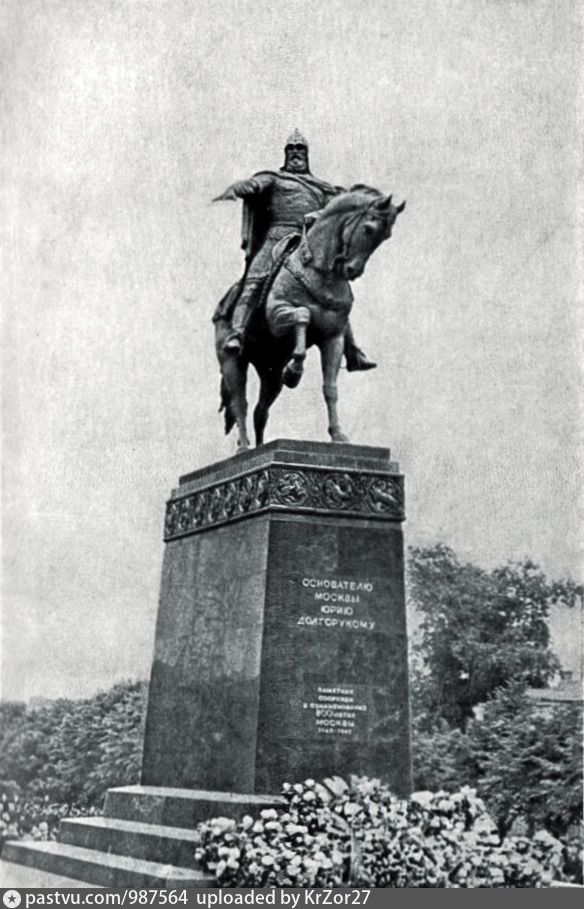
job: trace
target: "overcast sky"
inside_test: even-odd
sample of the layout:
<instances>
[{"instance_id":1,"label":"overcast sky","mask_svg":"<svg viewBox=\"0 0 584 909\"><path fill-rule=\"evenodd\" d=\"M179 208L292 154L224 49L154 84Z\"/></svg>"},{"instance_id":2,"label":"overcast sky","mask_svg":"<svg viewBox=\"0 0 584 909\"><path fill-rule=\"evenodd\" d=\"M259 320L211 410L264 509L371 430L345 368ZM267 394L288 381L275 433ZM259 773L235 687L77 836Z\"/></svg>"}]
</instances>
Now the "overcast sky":
<instances>
[{"instance_id":1,"label":"overcast sky","mask_svg":"<svg viewBox=\"0 0 584 909\"><path fill-rule=\"evenodd\" d=\"M380 367L372 372L340 376L340 412L352 442L390 447L407 478L408 544L449 543L462 558L488 567L529 555L551 575L582 577L582 468L581 273L582 195L577 196L582 106L582 3L577 0L328 0L324 2L249 0L7 0L2 4L4 245L3 604L4 697L87 695L123 677L147 677L150 666L161 562L164 502L181 474L235 453L235 439L223 437L211 317L216 302L241 272L240 204L209 202L232 181L282 164L285 139L296 126L309 138L312 172L336 184L369 183L408 201L391 238L372 258L364 276L356 283L353 322L358 341ZM313 352L300 388L284 393L273 409L267 436L327 440L317 357Z\"/></svg>"}]
</instances>

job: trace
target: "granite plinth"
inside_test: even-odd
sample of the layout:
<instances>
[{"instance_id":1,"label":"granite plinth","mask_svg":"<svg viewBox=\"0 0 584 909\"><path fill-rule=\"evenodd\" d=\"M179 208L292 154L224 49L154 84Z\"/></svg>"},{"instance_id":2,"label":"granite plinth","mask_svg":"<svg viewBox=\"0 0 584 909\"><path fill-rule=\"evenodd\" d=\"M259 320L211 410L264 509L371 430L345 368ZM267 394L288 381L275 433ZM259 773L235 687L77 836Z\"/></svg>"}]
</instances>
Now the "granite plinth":
<instances>
[{"instance_id":1,"label":"granite plinth","mask_svg":"<svg viewBox=\"0 0 584 909\"><path fill-rule=\"evenodd\" d=\"M248 793L278 793L283 782L354 773L385 778L401 796L411 790L409 711L402 527L404 515L403 479L388 450L360 446L278 441L183 477L167 505L165 532L166 546L146 728L142 784Z\"/></svg>"}]
</instances>

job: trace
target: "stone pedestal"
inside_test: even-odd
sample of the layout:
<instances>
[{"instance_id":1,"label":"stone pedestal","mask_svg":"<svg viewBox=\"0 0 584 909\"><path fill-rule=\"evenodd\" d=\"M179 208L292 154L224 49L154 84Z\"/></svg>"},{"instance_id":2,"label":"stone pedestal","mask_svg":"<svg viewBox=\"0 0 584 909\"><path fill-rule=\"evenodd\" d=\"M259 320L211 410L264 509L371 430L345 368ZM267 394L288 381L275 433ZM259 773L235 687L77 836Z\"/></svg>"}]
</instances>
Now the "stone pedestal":
<instances>
[{"instance_id":1,"label":"stone pedestal","mask_svg":"<svg viewBox=\"0 0 584 909\"><path fill-rule=\"evenodd\" d=\"M278 441L183 477L166 507L166 545L145 740L142 785L108 791L104 817L63 820L59 842L8 842L3 846L3 887L91 886L176 889L214 886L214 877L195 866L193 829L200 821L217 816L240 817L284 804L277 795L283 782L355 774L385 778L399 795L409 795L411 784L403 548L403 481L387 450L357 446Z\"/></svg>"},{"instance_id":2,"label":"stone pedestal","mask_svg":"<svg viewBox=\"0 0 584 909\"><path fill-rule=\"evenodd\" d=\"M147 719L142 785L252 793L278 793L283 782L354 774L382 777L402 796L411 790L408 686L402 522L404 518L403 480L387 449L319 443L277 441L182 477L166 508L166 544Z\"/></svg>"}]
</instances>

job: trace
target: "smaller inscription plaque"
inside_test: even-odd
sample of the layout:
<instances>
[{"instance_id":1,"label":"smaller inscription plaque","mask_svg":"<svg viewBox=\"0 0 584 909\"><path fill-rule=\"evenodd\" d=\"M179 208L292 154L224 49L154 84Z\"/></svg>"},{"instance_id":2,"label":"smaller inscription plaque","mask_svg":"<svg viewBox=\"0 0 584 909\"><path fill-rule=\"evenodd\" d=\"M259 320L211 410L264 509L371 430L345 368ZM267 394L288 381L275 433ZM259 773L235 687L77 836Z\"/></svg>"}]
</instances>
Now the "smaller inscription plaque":
<instances>
[{"instance_id":1,"label":"smaller inscription plaque","mask_svg":"<svg viewBox=\"0 0 584 909\"><path fill-rule=\"evenodd\" d=\"M304 685L304 695L302 706L305 732L310 735L318 735L337 736L345 738L357 737L361 740L366 739L371 711L371 693L370 686L364 685L337 684L331 685L313 683Z\"/></svg>"}]
</instances>

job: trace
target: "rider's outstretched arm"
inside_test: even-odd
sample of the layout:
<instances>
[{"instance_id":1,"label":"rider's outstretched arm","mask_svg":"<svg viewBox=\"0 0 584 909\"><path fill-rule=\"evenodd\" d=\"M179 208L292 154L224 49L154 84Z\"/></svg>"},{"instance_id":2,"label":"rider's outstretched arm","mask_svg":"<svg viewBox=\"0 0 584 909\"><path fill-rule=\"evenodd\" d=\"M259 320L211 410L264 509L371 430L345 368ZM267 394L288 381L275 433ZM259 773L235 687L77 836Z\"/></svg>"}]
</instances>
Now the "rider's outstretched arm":
<instances>
[{"instance_id":1,"label":"rider's outstretched arm","mask_svg":"<svg viewBox=\"0 0 584 909\"><path fill-rule=\"evenodd\" d=\"M240 198L244 198L262 193L271 185L273 178L268 174L261 174L246 180L239 181L233 184L226 189L223 194L213 199L213 201L234 201Z\"/></svg>"}]
</instances>

